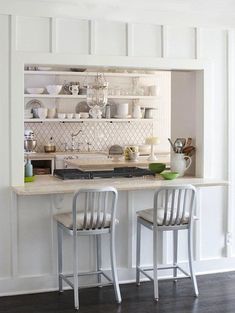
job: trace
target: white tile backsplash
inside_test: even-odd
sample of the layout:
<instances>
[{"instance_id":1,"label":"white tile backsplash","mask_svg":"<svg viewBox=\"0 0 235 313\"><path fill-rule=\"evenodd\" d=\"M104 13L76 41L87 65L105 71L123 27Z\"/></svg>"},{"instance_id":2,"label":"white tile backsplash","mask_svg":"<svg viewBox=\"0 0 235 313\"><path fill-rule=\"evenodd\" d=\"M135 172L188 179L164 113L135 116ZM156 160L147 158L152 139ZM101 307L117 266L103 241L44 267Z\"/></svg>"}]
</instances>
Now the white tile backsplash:
<instances>
[{"instance_id":1,"label":"white tile backsplash","mask_svg":"<svg viewBox=\"0 0 235 313\"><path fill-rule=\"evenodd\" d=\"M44 152L43 146L49 141L50 137L53 137L55 143L58 151L64 151L66 142L71 149L71 134L83 130L75 139L76 147L80 144L80 148L84 151L87 150L87 143L91 143L91 150L107 150L111 145L118 144L122 146L132 144L144 144L145 138L153 134L153 126L154 120L150 121L116 122L71 122L73 123L65 122L66 123L58 122L30 123L25 123L25 129L29 129L33 130L37 144L36 152Z\"/></svg>"}]
</instances>

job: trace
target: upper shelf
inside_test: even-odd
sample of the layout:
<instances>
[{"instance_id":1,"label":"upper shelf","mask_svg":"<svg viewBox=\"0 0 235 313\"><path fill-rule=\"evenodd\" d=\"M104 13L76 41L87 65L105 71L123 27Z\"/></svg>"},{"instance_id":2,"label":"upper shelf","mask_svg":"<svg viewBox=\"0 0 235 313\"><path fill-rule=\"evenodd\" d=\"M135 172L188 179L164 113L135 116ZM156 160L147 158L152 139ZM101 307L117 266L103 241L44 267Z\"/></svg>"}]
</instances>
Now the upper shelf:
<instances>
[{"instance_id":1,"label":"upper shelf","mask_svg":"<svg viewBox=\"0 0 235 313\"><path fill-rule=\"evenodd\" d=\"M25 70L24 73L27 75L49 75L74 76L96 76L97 74L97 72L83 72L63 71L29 71ZM121 73L105 72L104 71L104 76L107 77L147 77L151 78L156 77L157 74L153 73L138 73L140 72L132 73L125 72Z\"/></svg>"},{"instance_id":2,"label":"upper shelf","mask_svg":"<svg viewBox=\"0 0 235 313\"><path fill-rule=\"evenodd\" d=\"M24 94L24 97L27 98L50 98L69 99L84 99L88 96L84 95L66 95L60 94L56 95L46 94ZM159 99L159 97L155 96L150 96L126 95L120 95L116 96L108 96L109 99L130 99L155 100Z\"/></svg>"}]
</instances>

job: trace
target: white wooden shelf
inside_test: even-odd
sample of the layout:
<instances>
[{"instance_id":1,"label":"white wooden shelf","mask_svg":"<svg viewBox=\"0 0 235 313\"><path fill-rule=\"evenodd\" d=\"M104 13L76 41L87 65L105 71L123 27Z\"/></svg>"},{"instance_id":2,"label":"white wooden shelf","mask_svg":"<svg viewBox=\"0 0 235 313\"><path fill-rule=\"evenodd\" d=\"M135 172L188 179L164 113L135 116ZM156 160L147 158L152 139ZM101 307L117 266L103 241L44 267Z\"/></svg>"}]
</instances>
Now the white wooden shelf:
<instances>
[{"instance_id":1,"label":"white wooden shelf","mask_svg":"<svg viewBox=\"0 0 235 313\"><path fill-rule=\"evenodd\" d=\"M33 118L31 119L25 119L24 122L31 123L57 122L63 122L61 123L72 122L78 122L76 123L85 122L110 122L108 123L115 122L150 122L155 120L153 119L146 119L148 118L138 119L131 118L125 119L119 119L115 118L107 119L104 118L100 119L94 119L90 118L86 119L58 119L60 118L48 119L49 118L43 119Z\"/></svg>"},{"instance_id":2,"label":"white wooden shelf","mask_svg":"<svg viewBox=\"0 0 235 313\"><path fill-rule=\"evenodd\" d=\"M97 74L97 72L83 72L63 71L27 71L28 70L24 71L25 76L26 75L44 75L71 76L96 76ZM122 72L124 73L107 72L103 72L105 77L146 77L153 78L157 76L157 74L155 73L137 73L139 72L134 73Z\"/></svg>"},{"instance_id":3,"label":"white wooden shelf","mask_svg":"<svg viewBox=\"0 0 235 313\"><path fill-rule=\"evenodd\" d=\"M60 95L42 94L24 94L24 97L27 98L48 98L67 99L85 99L86 97L86 95L66 95L58 94ZM130 99L148 100L157 100L160 98L156 96L150 96L126 95L110 96L112 95L108 96L108 99L127 99L132 100Z\"/></svg>"}]
</instances>

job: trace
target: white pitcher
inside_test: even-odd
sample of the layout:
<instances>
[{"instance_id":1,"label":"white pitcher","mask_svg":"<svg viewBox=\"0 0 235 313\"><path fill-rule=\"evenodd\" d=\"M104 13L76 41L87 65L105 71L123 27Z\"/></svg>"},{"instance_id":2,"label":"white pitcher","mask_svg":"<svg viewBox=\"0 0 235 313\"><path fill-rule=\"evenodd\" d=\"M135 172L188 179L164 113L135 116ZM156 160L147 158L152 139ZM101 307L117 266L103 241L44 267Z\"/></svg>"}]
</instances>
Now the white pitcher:
<instances>
[{"instance_id":1,"label":"white pitcher","mask_svg":"<svg viewBox=\"0 0 235 313\"><path fill-rule=\"evenodd\" d=\"M171 155L171 171L176 172L178 172L180 177L184 176L185 173L190 166L191 166L192 160L189 156L186 156L182 153L175 153Z\"/></svg>"}]
</instances>

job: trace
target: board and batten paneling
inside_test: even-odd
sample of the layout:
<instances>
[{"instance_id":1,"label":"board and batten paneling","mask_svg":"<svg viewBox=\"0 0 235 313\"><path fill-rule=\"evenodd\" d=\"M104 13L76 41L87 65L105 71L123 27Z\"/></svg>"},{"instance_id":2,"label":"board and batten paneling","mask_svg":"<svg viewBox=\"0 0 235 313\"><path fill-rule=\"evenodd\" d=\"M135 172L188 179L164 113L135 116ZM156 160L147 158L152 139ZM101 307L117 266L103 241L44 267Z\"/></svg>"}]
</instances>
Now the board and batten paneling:
<instances>
[{"instance_id":1,"label":"board and batten paneling","mask_svg":"<svg viewBox=\"0 0 235 313\"><path fill-rule=\"evenodd\" d=\"M18 51L33 52L50 52L51 46L51 19L43 17L33 17L17 16L16 19L16 48Z\"/></svg>"},{"instance_id":2,"label":"board and batten paneling","mask_svg":"<svg viewBox=\"0 0 235 313\"><path fill-rule=\"evenodd\" d=\"M135 56L157 57L161 57L162 55L162 27L157 25L143 24L132 24L132 55Z\"/></svg>"},{"instance_id":3,"label":"board and batten paneling","mask_svg":"<svg viewBox=\"0 0 235 313\"><path fill-rule=\"evenodd\" d=\"M57 18L56 21L56 52L61 53L72 53L85 54L89 54L90 44L90 23L88 20L84 20L72 18L68 19L69 18Z\"/></svg>"},{"instance_id":4,"label":"board and batten paneling","mask_svg":"<svg viewBox=\"0 0 235 313\"><path fill-rule=\"evenodd\" d=\"M167 57L170 58L194 59L196 56L196 32L195 28L190 27L176 26L178 27L167 26L166 29L166 36L165 41L166 39L167 53Z\"/></svg>"},{"instance_id":5,"label":"board and batten paneling","mask_svg":"<svg viewBox=\"0 0 235 313\"><path fill-rule=\"evenodd\" d=\"M207 117L209 127L204 130L210 136L211 146L210 160L206 163L210 166L211 177L222 177L227 178L227 105L227 33L225 30L204 28L200 30L200 44L199 57L211 60L212 68L211 78L212 86L211 92L212 102L212 106L210 109L210 116ZM205 208L202 208L202 213L203 219L201 222L201 257L204 259L219 258L225 254L226 234L226 225L228 222L226 219L228 212L227 202L225 196L222 192L215 193L210 196L209 191L202 193L203 204L205 202ZM214 197L214 205L212 207L209 201L210 197ZM205 227L210 224L210 231ZM214 242L214 244L209 244L210 242Z\"/></svg>"},{"instance_id":6,"label":"board and batten paneling","mask_svg":"<svg viewBox=\"0 0 235 313\"><path fill-rule=\"evenodd\" d=\"M10 130L10 121L9 117L10 113L9 100L9 60L10 44L9 40L10 36L9 31L9 21L10 17L6 15L0 15L0 43L1 41L0 50L0 99L1 97L0 106L0 139L1 143L0 164L0 233L1 231L0 240L0 277L3 278L11 275L11 231L10 227L11 223L10 210L10 193L9 189L10 181L10 138L9 134Z\"/></svg>"},{"instance_id":7,"label":"board and batten paneling","mask_svg":"<svg viewBox=\"0 0 235 313\"><path fill-rule=\"evenodd\" d=\"M95 54L100 55L124 56L127 54L127 24L119 22L101 21L95 21Z\"/></svg>"}]
</instances>

